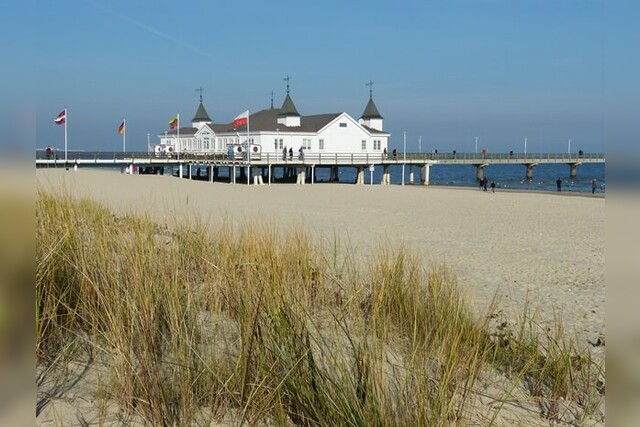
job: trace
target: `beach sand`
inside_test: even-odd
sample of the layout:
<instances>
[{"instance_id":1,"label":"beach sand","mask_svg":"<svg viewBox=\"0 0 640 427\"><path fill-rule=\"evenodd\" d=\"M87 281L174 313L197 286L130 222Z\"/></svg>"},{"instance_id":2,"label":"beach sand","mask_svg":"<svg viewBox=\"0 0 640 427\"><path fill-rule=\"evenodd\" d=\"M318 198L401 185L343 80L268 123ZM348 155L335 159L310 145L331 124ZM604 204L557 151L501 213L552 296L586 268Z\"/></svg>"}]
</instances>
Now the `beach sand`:
<instances>
[{"instance_id":1,"label":"beach sand","mask_svg":"<svg viewBox=\"0 0 640 427\"><path fill-rule=\"evenodd\" d=\"M522 314L527 298L531 309L540 309L540 322L555 322L558 312L567 334L575 333L579 343L589 349L596 358L604 359L604 346L592 346L605 332L605 198L588 195L575 197L552 193L485 192L470 188L457 188L336 184L249 186L178 179L170 176L128 175L114 171L87 169L68 171L60 169L37 169L36 174L37 187L46 191L95 200L118 214L148 215L153 220L170 226L178 222L201 220L214 227L228 221L236 227L250 222L265 222L280 231L302 227L330 251L336 238L343 256L352 251L362 262L380 256L385 248L393 249L403 245L423 259L426 266L444 264L456 272L461 290L469 297L479 316L485 315L495 295L498 299L497 307L516 327L516 319ZM51 400L37 421L38 425L76 423L79 412L86 419L101 420L103 409L87 402L96 387L89 376L63 396ZM549 421L539 417L537 404L520 391L509 389L487 389L477 402L480 419L490 419L496 401L492 396L509 396L519 404L505 406L496 420L496 425L548 425ZM106 411L114 417L113 425L118 425L118 408ZM235 425L238 420L230 420L216 425ZM593 425L603 425L604 421L594 421Z\"/></svg>"},{"instance_id":2,"label":"beach sand","mask_svg":"<svg viewBox=\"0 0 640 427\"><path fill-rule=\"evenodd\" d=\"M282 231L292 227L303 227L327 246L337 238L342 251L352 251L365 260L380 254L383 247L395 248L404 245L429 263L444 264L456 271L461 289L469 295L479 314L484 314L495 295L498 299L498 306L506 315L515 317L523 311L525 300L529 300L532 308L540 308L541 321L553 321L556 314L561 314L566 333L576 333L580 343L587 346L605 333L605 199L588 194L581 197L569 197L554 193L485 192L470 188L328 184L303 185L287 184L251 186L180 179L168 176L122 174L117 171L86 169L67 171L63 169L37 169L36 182L40 188L98 201L119 214L132 213L149 215L152 219L169 224L198 216L204 221L215 225L227 220L238 226L247 220L268 222ZM603 355L604 348L593 347L593 353Z\"/></svg>"}]
</instances>

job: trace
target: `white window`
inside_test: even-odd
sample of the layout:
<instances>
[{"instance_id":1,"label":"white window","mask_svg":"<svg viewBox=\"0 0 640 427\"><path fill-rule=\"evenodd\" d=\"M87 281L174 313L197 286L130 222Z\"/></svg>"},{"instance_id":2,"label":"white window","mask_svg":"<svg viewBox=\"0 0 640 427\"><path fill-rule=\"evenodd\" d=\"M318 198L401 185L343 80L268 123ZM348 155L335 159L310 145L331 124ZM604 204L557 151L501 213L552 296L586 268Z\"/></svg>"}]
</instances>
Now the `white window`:
<instances>
[{"instance_id":1,"label":"white window","mask_svg":"<svg viewBox=\"0 0 640 427\"><path fill-rule=\"evenodd\" d=\"M320 151L324 151L325 147L324 139L319 139L319 149Z\"/></svg>"},{"instance_id":2,"label":"white window","mask_svg":"<svg viewBox=\"0 0 640 427\"><path fill-rule=\"evenodd\" d=\"M303 138L303 142L302 144L304 149L306 150L310 150L311 148L311 139L309 138Z\"/></svg>"},{"instance_id":3,"label":"white window","mask_svg":"<svg viewBox=\"0 0 640 427\"><path fill-rule=\"evenodd\" d=\"M381 148L381 141L379 140L374 140L373 142L373 146L374 150L380 150Z\"/></svg>"},{"instance_id":4,"label":"white window","mask_svg":"<svg viewBox=\"0 0 640 427\"><path fill-rule=\"evenodd\" d=\"M278 139L274 139L274 150L278 150Z\"/></svg>"},{"instance_id":5,"label":"white window","mask_svg":"<svg viewBox=\"0 0 640 427\"><path fill-rule=\"evenodd\" d=\"M361 149L364 151L366 151L367 147L366 140L362 140L361 143Z\"/></svg>"},{"instance_id":6,"label":"white window","mask_svg":"<svg viewBox=\"0 0 640 427\"><path fill-rule=\"evenodd\" d=\"M279 139L279 145L278 147L280 150L283 149L283 139L281 139L283 138Z\"/></svg>"}]
</instances>

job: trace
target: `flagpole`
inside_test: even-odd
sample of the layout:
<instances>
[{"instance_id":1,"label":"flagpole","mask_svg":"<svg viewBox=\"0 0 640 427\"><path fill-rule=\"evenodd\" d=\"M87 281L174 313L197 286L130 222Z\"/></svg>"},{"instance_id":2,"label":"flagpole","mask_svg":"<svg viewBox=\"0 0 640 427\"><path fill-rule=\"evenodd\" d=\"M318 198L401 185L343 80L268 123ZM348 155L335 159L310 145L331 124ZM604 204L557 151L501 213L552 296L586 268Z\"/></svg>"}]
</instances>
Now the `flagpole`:
<instances>
[{"instance_id":1,"label":"flagpole","mask_svg":"<svg viewBox=\"0 0 640 427\"><path fill-rule=\"evenodd\" d=\"M123 119L123 153L126 152L126 119Z\"/></svg>"},{"instance_id":2,"label":"flagpole","mask_svg":"<svg viewBox=\"0 0 640 427\"><path fill-rule=\"evenodd\" d=\"M177 115L177 133L176 147L179 143L180 145L180 151L176 150L177 152L177 159L180 160L180 153L182 148L181 144L179 140L180 136L179 132L180 128L180 117L178 112ZM181 168L181 164L179 167Z\"/></svg>"},{"instance_id":3,"label":"flagpole","mask_svg":"<svg viewBox=\"0 0 640 427\"><path fill-rule=\"evenodd\" d=\"M249 133L250 135L249 128L249 110L247 110L247 152L248 158L247 156L248 161L247 168L247 184L250 185L251 162L251 151Z\"/></svg>"},{"instance_id":4,"label":"flagpole","mask_svg":"<svg viewBox=\"0 0 640 427\"><path fill-rule=\"evenodd\" d=\"M64 144L65 150L65 164L66 164L68 159L67 150L67 127L68 117L67 108L64 109L65 113L65 122L64 120L65 138Z\"/></svg>"}]
</instances>

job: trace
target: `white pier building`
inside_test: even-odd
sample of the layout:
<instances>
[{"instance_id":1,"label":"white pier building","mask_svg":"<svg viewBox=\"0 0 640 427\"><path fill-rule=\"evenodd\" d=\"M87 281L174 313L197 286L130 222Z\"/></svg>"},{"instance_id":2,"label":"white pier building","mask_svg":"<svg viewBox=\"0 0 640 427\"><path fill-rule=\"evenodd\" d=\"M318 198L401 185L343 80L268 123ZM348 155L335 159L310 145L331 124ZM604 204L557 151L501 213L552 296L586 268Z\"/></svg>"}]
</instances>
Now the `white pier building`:
<instances>
[{"instance_id":1,"label":"white pier building","mask_svg":"<svg viewBox=\"0 0 640 427\"><path fill-rule=\"evenodd\" d=\"M381 155L387 151L389 134L383 130L383 119L374 102L371 89L369 99L358 121L345 112L308 115L300 115L289 93L288 82L286 96L280 109L272 107L248 115L248 133L246 124L235 128L232 123L217 124L211 119L203 105L201 96L199 105L189 127L182 127L158 135L161 142L150 147L157 156L186 154L205 155L227 155L231 147L236 157L244 157L248 139L251 144L251 158L259 158L266 154L274 156L292 149L296 157L301 146L307 155L330 153L343 154L376 154Z\"/></svg>"}]
</instances>

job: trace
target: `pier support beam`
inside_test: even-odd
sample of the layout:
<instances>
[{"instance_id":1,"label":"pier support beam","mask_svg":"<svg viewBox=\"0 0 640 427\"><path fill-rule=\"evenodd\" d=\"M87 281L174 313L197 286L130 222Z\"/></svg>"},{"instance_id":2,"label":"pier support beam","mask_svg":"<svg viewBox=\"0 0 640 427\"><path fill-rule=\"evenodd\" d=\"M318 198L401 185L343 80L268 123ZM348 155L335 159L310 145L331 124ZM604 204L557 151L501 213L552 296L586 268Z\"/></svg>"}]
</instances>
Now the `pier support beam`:
<instances>
[{"instance_id":1,"label":"pier support beam","mask_svg":"<svg viewBox=\"0 0 640 427\"><path fill-rule=\"evenodd\" d=\"M356 184L364 185L364 167L362 166L358 166L358 171L357 173Z\"/></svg>"},{"instance_id":2,"label":"pier support beam","mask_svg":"<svg viewBox=\"0 0 640 427\"><path fill-rule=\"evenodd\" d=\"M192 180L193 176L192 177L193 165L190 163L187 164L188 168L188 179L191 180Z\"/></svg>"},{"instance_id":3,"label":"pier support beam","mask_svg":"<svg viewBox=\"0 0 640 427\"><path fill-rule=\"evenodd\" d=\"M383 173L382 178L381 185L390 185L391 183L390 165L384 163L383 168Z\"/></svg>"},{"instance_id":4,"label":"pier support beam","mask_svg":"<svg viewBox=\"0 0 640 427\"><path fill-rule=\"evenodd\" d=\"M216 176L217 174L217 168L215 168L211 165L209 165L207 169L208 169L207 171L210 183L211 182L213 182L214 174L213 175L214 168L216 171Z\"/></svg>"},{"instance_id":5,"label":"pier support beam","mask_svg":"<svg viewBox=\"0 0 640 427\"><path fill-rule=\"evenodd\" d=\"M570 168L570 177L572 178L576 178L577 176L577 169L580 164L581 163L571 163L569 164Z\"/></svg>"},{"instance_id":6,"label":"pier support beam","mask_svg":"<svg viewBox=\"0 0 640 427\"><path fill-rule=\"evenodd\" d=\"M179 165L178 163L179 178L183 178L183 165L180 163Z\"/></svg>"},{"instance_id":7,"label":"pier support beam","mask_svg":"<svg viewBox=\"0 0 640 427\"><path fill-rule=\"evenodd\" d=\"M254 167L253 167L249 170L251 170L251 174L253 178L253 184L256 185L263 185L264 183L262 173L261 171Z\"/></svg>"},{"instance_id":8,"label":"pier support beam","mask_svg":"<svg viewBox=\"0 0 640 427\"><path fill-rule=\"evenodd\" d=\"M478 164L474 165L476 168L476 179L477 181L481 181L484 177L484 168L488 165L485 163L483 164Z\"/></svg>"},{"instance_id":9,"label":"pier support beam","mask_svg":"<svg viewBox=\"0 0 640 427\"><path fill-rule=\"evenodd\" d=\"M230 170L230 183L232 184L236 184L236 166L234 165L229 168Z\"/></svg>"},{"instance_id":10,"label":"pier support beam","mask_svg":"<svg viewBox=\"0 0 640 427\"><path fill-rule=\"evenodd\" d=\"M534 163L530 164L525 164L526 168L526 179L530 180L533 179L533 172L534 168L537 164L538 163Z\"/></svg>"},{"instance_id":11,"label":"pier support beam","mask_svg":"<svg viewBox=\"0 0 640 427\"><path fill-rule=\"evenodd\" d=\"M339 180L339 173L338 166L331 166L330 170L330 174L329 181L332 182L338 182Z\"/></svg>"},{"instance_id":12,"label":"pier support beam","mask_svg":"<svg viewBox=\"0 0 640 427\"><path fill-rule=\"evenodd\" d=\"M428 164L425 164L421 169L421 177L422 185L428 186L429 185L430 166L432 165Z\"/></svg>"},{"instance_id":13,"label":"pier support beam","mask_svg":"<svg viewBox=\"0 0 640 427\"><path fill-rule=\"evenodd\" d=\"M306 174L305 167L298 167L297 170L297 177L296 184L300 184L301 185L305 184L306 178Z\"/></svg>"},{"instance_id":14,"label":"pier support beam","mask_svg":"<svg viewBox=\"0 0 640 427\"><path fill-rule=\"evenodd\" d=\"M413 185L414 183L414 169L413 165L410 165L409 182L410 185Z\"/></svg>"}]
</instances>

